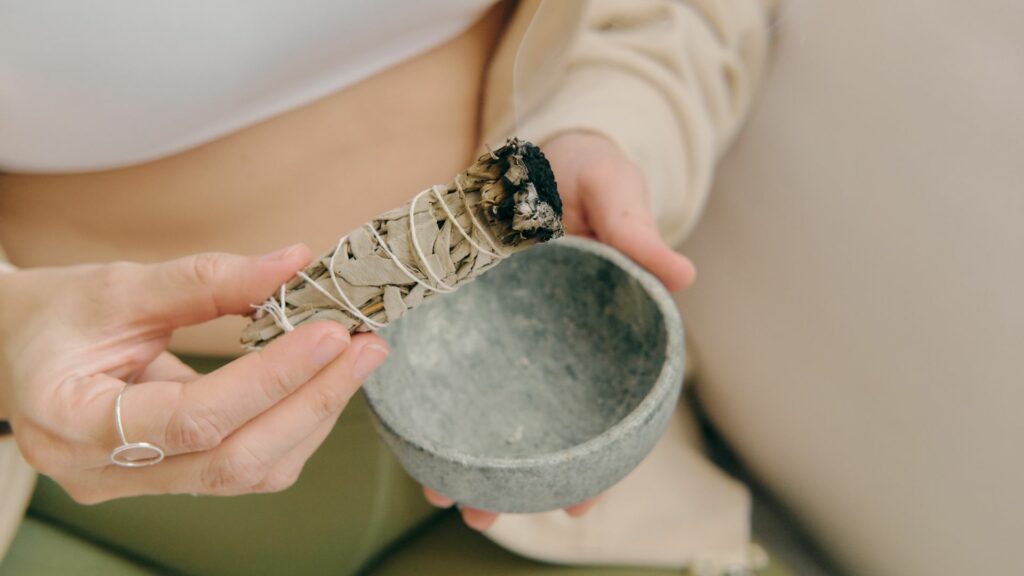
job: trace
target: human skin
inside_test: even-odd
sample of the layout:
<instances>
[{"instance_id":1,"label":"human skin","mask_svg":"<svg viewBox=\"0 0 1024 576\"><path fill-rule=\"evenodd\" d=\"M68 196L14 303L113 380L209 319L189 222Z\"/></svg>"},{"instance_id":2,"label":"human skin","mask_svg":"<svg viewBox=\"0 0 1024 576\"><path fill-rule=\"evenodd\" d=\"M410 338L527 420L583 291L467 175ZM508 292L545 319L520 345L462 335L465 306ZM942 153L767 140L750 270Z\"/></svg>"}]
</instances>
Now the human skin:
<instances>
[{"instance_id":1,"label":"human skin","mask_svg":"<svg viewBox=\"0 0 1024 576\"><path fill-rule=\"evenodd\" d=\"M251 264L243 255L304 240L319 250L335 243L337 235L406 200L426 183L446 181L469 163L477 151L478 127L477 109L485 66L508 9L500 5L470 30L442 46L336 94L195 149L144 165L96 173L60 175L0 175L0 240L14 262L30 269L0 280L6 306L34 314L5 314L0 330L0 417L11 418L22 450L37 468L56 477L79 502L95 502L132 493L267 491L286 487L326 436L336 415L327 418L301 441L250 464L223 464L222 455L258 451L260 442L221 447L232 424L252 439L261 438L261 417L232 414L237 407L202 398L199 421L223 422L211 432L171 432L186 439L166 438L167 421L143 406L164 394L188 396L183 390L201 381L168 352L239 356L237 338L249 303L261 300L308 261L309 248L302 246L279 268ZM642 175L616 145L599 134L568 131L541 144L559 181L568 233L591 236L616 247L652 271L672 290L684 288L694 276L691 264L660 242L647 202ZM109 437L109 419L116 391L127 381L161 383L151 397L136 390L124 396L125 414L146 414L149 422L164 422L165 430L128 428L129 440L144 439L184 453L154 467L166 470L175 459L189 459L193 467L145 483L147 472L131 471L136 481L116 489L106 482L124 472L102 464L115 440L67 424L86 419L90 406ZM282 397L262 407L266 415L279 410L297 391L319 386L320 372L348 370L350 376L337 378L335 396L351 394L361 381L353 373L358 351L367 346L384 347L374 336L355 336L335 362L319 367L308 357L321 326L282 337L282 360L270 361L272 380L286 368L299 374ZM172 286L204 286L210 295L226 290L228 303L201 316L187 316L196 302L179 299L153 278L178 278ZM464 509L468 524L484 529L494 514ZM244 368L218 375L224 390L237 386ZM56 318L65 332L38 330L39 318ZM153 322L154 306L167 303L157 318L183 317L189 321ZM261 360L250 355L238 360L258 372ZM71 322L82 317L107 319L95 326ZM120 263L81 267L80 262ZM32 330L46 337L31 343ZM61 332L69 346L52 339ZM259 389L258 377L246 384Z\"/></svg>"},{"instance_id":2,"label":"human skin","mask_svg":"<svg viewBox=\"0 0 1024 576\"><path fill-rule=\"evenodd\" d=\"M200 323L222 315L247 313L250 303L294 274L313 258L309 247L298 245L258 258L211 252L156 264L121 263L34 268L0 276L0 417L10 419L20 451L34 468L56 480L79 503L92 504L127 496L170 493L225 495L284 490L296 481L304 463L321 443L364 378L387 357L386 343L374 334L351 337L342 326L321 321L293 331L262 350L240 358L207 375L199 375L164 350L172 332L178 327ZM163 448L168 457L157 466L130 470L110 464L110 447L120 444L110 423L115 399L122 388L125 437L131 441L145 440Z\"/></svg>"}]
</instances>

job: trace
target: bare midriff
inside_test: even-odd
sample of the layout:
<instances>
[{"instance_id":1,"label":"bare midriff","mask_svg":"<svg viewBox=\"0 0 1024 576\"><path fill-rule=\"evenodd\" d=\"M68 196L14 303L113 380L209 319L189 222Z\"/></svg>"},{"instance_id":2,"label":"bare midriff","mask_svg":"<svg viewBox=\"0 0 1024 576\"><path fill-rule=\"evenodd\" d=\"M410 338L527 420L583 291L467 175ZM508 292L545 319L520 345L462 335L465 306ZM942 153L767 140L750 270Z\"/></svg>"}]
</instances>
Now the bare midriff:
<instances>
[{"instance_id":1,"label":"bare midriff","mask_svg":"<svg viewBox=\"0 0 1024 576\"><path fill-rule=\"evenodd\" d=\"M481 90L486 69L509 12L509 2L501 2L466 32L430 51L332 95L194 149L146 164L100 172L54 175L0 174L0 243L13 263L25 267L130 260L150 263L210 250L254 255L296 242L304 242L318 254L334 245L340 235L385 210L402 205L419 190L435 183L445 183L470 163L478 144ZM204 355L239 355L238 337L245 320L234 316L176 332L171 350Z\"/></svg>"}]
</instances>

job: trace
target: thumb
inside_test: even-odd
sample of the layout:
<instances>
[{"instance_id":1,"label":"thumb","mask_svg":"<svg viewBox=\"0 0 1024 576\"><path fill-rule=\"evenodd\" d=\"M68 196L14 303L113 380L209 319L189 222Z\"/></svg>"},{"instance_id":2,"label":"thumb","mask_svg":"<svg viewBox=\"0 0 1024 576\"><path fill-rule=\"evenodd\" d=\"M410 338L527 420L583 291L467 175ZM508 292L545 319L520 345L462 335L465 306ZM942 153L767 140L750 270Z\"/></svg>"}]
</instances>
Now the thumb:
<instances>
[{"instance_id":1,"label":"thumb","mask_svg":"<svg viewBox=\"0 0 1024 576\"><path fill-rule=\"evenodd\" d=\"M616 179L605 177L595 182L588 182L583 196L590 223L597 239L617 249L657 277L672 292L684 289L693 281L695 274L694 266L687 258L676 252L663 241L643 192L643 181L638 172L620 171Z\"/></svg>"},{"instance_id":2,"label":"thumb","mask_svg":"<svg viewBox=\"0 0 1024 576\"><path fill-rule=\"evenodd\" d=\"M597 236L600 240L616 248L645 269L655 275L670 292L674 292L685 289L693 282L695 275L695 268L688 258L678 253L665 244L653 224L647 225L636 223L625 223L619 226L606 228ZM628 222L628 217L623 217L624 221Z\"/></svg>"},{"instance_id":3,"label":"thumb","mask_svg":"<svg viewBox=\"0 0 1024 576\"><path fill-rule=\"evenodd\" d=\"M134 318L167 323L169 329L196 324L229 314L246 314L251 312L251 304L260 303L273 294L311 260L311 250L303 244L296 244L262 256L246 256L223 253L203 253L155 264L144 265L129 279L131 299L124 306Z\"/></svg>"}]
</instances>

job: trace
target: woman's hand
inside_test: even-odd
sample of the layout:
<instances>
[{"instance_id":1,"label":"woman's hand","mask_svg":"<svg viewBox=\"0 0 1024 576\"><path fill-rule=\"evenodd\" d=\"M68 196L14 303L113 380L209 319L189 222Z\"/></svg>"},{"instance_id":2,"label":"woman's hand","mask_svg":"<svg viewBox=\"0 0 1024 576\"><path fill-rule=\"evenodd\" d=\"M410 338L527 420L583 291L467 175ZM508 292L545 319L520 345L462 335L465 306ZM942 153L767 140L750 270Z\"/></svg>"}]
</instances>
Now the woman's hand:
<instances>
[{"instance_id":1,"label":"woman's hand","mask_svg":"<svg viewBox=\"0 0 1024 576\"><path fill-rule=\"evenodd\" d=\"M59 482L78 503L90 504L132 495L171 493L227 495L284 490L296 480L304 464L329 433L343 408L367 375L387 357L386 343L374 334L351 337L342 326L326 321L303 326L207 375L199 375L164 350L173 330L228 314L245 314L311 260L309 248L298 245L258 258L209 253L151 265L128 263L30 269L0 276L0 417L9 417L20 449L30 465ZM110 463L110 452L121 443L115 430L114 399L127 384L122 400L122 420L128 442L152 442L168 454L163 462L144 468L124 468Z\"/></svg>"},{"instance_id":2,"label":"woman's hand","mask_svg":"<svg viewBox=\"0 0 1024 576\"><path fill-rule=\"evenodd\" d=\"M614 142L599 134L586 132L566 132L554 137L541 147L553 169L563 203L563 220L567 233L593 238L618 250L658 277L669 290L675 292L686 288L694 280L695 272L693 264L662 241L649 205L649 199L643 175L637 167Z\"/></svg>"},{"instance_id":3,"label":"woman's hand","mask_svg":"<svg viewBox=\"0 0 1024 576\"><path fill-rule=\"evenodd\" d=\"M598 134L586 132L567 132L556 136L541 147L552 166L563 203L563 220L567 233L592 238L616 248L655 275L671 291L682 290L691 284L695 275L693 264L685 257L677 253L662 241L649 207L648 196L643 176L638 168L613 141ZM461 513L466 525L478 530L485 530L493 524L499 514L462 506ZM453 506L452 500L426 487L423 494L431 504L440 507ZM594 498L564 509L573 517L583 515L598 499Z\"/></svg>"}]
</instances>

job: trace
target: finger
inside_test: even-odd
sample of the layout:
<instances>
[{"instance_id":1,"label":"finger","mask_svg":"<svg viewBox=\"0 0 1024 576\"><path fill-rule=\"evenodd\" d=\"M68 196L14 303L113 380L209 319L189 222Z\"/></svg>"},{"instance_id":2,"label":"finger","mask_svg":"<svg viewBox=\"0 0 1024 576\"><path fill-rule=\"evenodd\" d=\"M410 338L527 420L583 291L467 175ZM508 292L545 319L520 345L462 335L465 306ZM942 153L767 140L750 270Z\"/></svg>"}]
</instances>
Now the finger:
<instances>
[{"instance_id":1,"label":"finger","mask_svg":"<svg viewBox=\"0 0 1024 576\"><path fill-rule=\"evenodd\" d=\"M296 447L277 462L269 474L257 488L260 492L277 492L288 488L297 480L306 462L319 448L333 430L341 414L340 411L332 417L325 421L306 438L299 443Z\"/></svg>"},{"instance_id":2,"label":"finger","mask_svg":"<svg viewBox=\"0 0 1024 576\"><path fill-rule=\"evenodd\" d=\"M630 222L630 216L624 216L621 226L607 229L597 235L600 240L614 247L633 260L642 267L656 276L669 291L673 292L685 289L694 281L696 273L695 268L689 259L673 250L663 242L653 223Z\"/></svg>"},{"instance_id":3,"label":"finger","mask_svg":"<svg viewBox=\"0 0 1024 576\"><path fill-rule=\"evenodd\" d=\"M592 226L588 220L585 208L579 201L575 190L568 190L564 191L560 190L563 194L563 207L562 220L564 229L567 234L579 236L592 235L593 233ZM565 188L575 188L575 183L571 181L565 184ZM575 198L578 200L570 203L569 198Z\"/></svg>"},{"instance_id":4,"label":"finger","mask_svg":"<svg viewBox=\"0 0 1024 576\"><path fill-rule=\"evenodd\" d=\"M164 381L189 382L199 377L198 373L172 353L165 351L160 354L136 376L132 380L132 382Z\"/></svg>"},{"instance_id":5,"label":"finger","mask_svg":"<svg viewBox=\"0 0 1024 576\"><path fill-rule=\"evenodd\" d=\"M579 517L585 514L596 504L600 497L600 496L591 498L564 509L567 514L572 517Z\"/></svg>"},{"instance_id":6,"label":"finger","mask_svg":"<svg viewBox=\"0 0 1024 576\"><path fill-rule=\"evenodd\" d=\"M104 468L83 498L96 501L134 495L167 493L242 494L257 491L278 462L297 447L325 422L338 416L366 376L386 357L386 343L376 335L364 334L355 338L344 354L317 374L314 378L272 409L262 414L235 432L214 450L171 457L155 466L133 469L110 466Z\"/></svg>"},{"instance_id":7,"label":"finger","mask_svg":"<svg viewBox=\"0 0 1024 576\"><path fill-rule=\"evenodd\" d=\"M498 517L499 513L490 512L472 508L464 507L460 509L464 523L471 528L478 531L484 531L491 527Z\"/></svg>"},{"instance_id":8,"label":"finger","mask_svg":"<svg viewBox=\"0 0 1024 576\"><path fill-rule=\"evenodd\" d=\"M319 425L311 434L304 439L291 451L274 464L270 472L255 489L260 492L279 492L292 486L298 479L308 459L312 457L333 430L341 414L340 412Z\"/></svg>"},{"instance_id":9,"label":"finger","mask_svg":"<svg viewBox=\"0 0 1024 576\"><path fill-rule=\"evenodd\" d=\"M454 503L454 501L425 486L424 485L423 490L425 499L433 506L441 508L450 508Z\"/></svg>"},{"instance_id":10,"label":"finger","mask_svg":"<svg viewBox=\"0 0 1024 576\"><path fill-rule=\"evenodd\" d=\"M186 383L175 381L154 381L131 385L125 389L121 401L121 422L127 442L149 442L161 447L168 456L214 449L233 432L295 391L341 354L349 346L350 336L344 328L332 322L313 322L276 339L263 349L244 356L211 373ZM116 431L114 409L117 396L126 384L103 373L59 387L48 413L49 428L81 447L77 468L109 465L109 452L122 443Z\"/></svg>"},{"instance_id":11,"label":"finger","mask_svg":"<svg viewBox=\"0 0 1024 576\"><path fill-rule=\"evenodd\" d=\"M301 243L260 257L253 257L221 253L203 253L156 264L136 265L120 273L116 279L110 280L122 296L121 309L133 320L143 319L164 322L171 328L196 324L229 314L247 314L252 312L251 304L259 303L276 294L281 284L286 282L309 262L311 255L310 249Z\"/></svg>"},{"instance_id":12,"label":"finger","mask_svg":"<svg viewBox=\"0 0 1024 576\"><path fill-rule=\"evenodd\" d=\"M626 175L617 180L587 181L588 190L582 196L587 201L588 219L598 239L617 249L653 274L671 291L681 290L691 283L695 275L693 264L685 257L672 250L661 238L655 221L647 205L636 203L636 198L645 196L639 190L643 185L641 180ZM628 189L638 190L635 194L623 193Z\"/></svg>"},{"instance_id":13,"label":"finger","mask_svg":"<svg viewBox=\"0 0 1024 576\"><path fill-rule=\"evenodd\" d=\"M152 415L134 424L140 439L155 439L170 455L209 450L216 447L230 434L298 389L341 354L350 344L350 336L344 328L332 322L313 322L276 339L264 348L236 360L180 388L176 398L162 398L157 394L144 395L142 390L122 400L123 414Z\"/></svg>"}]
</instances>

